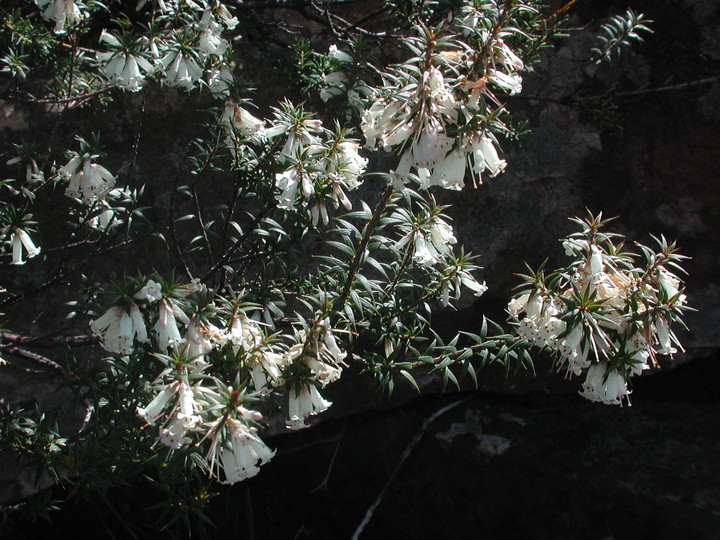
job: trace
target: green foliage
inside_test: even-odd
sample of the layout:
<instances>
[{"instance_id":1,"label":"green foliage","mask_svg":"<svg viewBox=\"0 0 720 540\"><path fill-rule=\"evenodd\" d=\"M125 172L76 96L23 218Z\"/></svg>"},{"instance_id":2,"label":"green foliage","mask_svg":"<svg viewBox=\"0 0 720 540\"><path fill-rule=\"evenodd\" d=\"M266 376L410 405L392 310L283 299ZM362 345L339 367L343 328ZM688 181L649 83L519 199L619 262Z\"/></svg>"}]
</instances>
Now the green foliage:
<instances>
[{"instance_id":1,"label":"green foliage","mask_svg":"<svg viewBox=\"0 0 720 540\"><path fill-rule=\"evenodd\" d=\"M643 38L640 34L643 32L651 33L652 31L648 26L652 21L644 18L644 14L638 14L629 8L624 15L617 15L613 17L606 23L602 25L598 39L601 43L600 47L593 49L595 63L599 64L620 55L623 49L628 47L634 42L642 42Z\"/></svg>"}]
</instances>

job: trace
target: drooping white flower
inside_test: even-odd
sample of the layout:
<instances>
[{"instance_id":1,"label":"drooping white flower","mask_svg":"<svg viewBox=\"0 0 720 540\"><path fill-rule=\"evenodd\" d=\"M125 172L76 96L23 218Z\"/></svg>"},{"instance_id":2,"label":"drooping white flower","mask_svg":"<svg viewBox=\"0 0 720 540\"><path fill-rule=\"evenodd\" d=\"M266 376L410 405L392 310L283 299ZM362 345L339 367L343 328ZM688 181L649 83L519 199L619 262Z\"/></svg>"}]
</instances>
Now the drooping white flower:
<instances>
[{"instance_id":1,"label":"drooping white flower","mask_svg":"<svg viewBox=\"0 0 720 540\"><path fill-rule=\"evenodd\" d=\"M447 154L433 169L431 173L431 183L442 186L447 189L460 190L464 187L464 180L466 164L466 156L464 152L460 150L456 150Z\"/></svg>"},{"instance_id":2,"label":"drooping white flower","mask_svg":"<svg viewBox=\"0 0 720 540\"><path fill-rule=\"evenodd\" d=\"M227 441L210 448L214 453L208 460L212 471L216 459L222 466L225 478L221 483L232 484L254 476L259 472L259 467L271 460L276 453L269 449L261 439L255 434L256 430L248 427L238 419L228 417L227 424ZM219 460L216 458L219 452Z\"/></svg>"},{"instance_id":3,"label":"drooping white flower","mask_svg":"<svg viewBox=\"0 0 720 540\"><path fill-rule=\"evenodd\" d=\"M658 268L657 282L658 286L665 294L668 299L671 299L677 295L680 291L681 282L678 278L663 268ZM680 294L675 302L678 306L686 303L686 297L684 294Z\"/></svg>"},{"instance_id":4,"label":"drooping white flower","mask_svg":"<svg viewBox=\"0 0 720 540\"><path fill-rule=\"evenodd\" d=\"M558 349L561 355L561 363L567 363L567 375L573 374L579 376L582 372L582 370L590 366L590 361L588 357L590 349L589 345L583 346L585 339L583 324L577 324L570 332L560 343Z\"/></svg>"},{"instance_id":5,"label":"drooping white flower","mask_svg":"<svg viewBox=\"0 0 720 540\"><path fill-rule=\"evenodd\" d=\"M230 329L228 336L233 345L234 351L237 355L242 347L246 352L255 349L262 343L263 335L261 330L257 322L251 319L244 312L238 312L232 318Z\"/></svg>"},{"instance_id":6,"label":"drooping white flower","mask_svg":"<svg viewBox=\"0 0 720 540\"><path fill-rule=\"evenodd\" d=\"M87 157L83 157L76 155L70 159L68 163L59 170L59 175L70 180L65 192L68 197L75 198L80 198L86 202L91 202L103 198L111 191L115 184L116 180L114 176L105 168L95 163L92 163L93 156Z\"/></svg>"},{"instance_id":7,"label":"drooping white flower","mask_svg":"<svg viewBox=\"0 0 720 540\"><path fill-rule=\"evenodd\" d=\"M233 81L233 74L230 66L224 64L219 68L214 68L208 71L207 75L208 83L208 87L215 98L224 98L228 96L230 92L230 86Z\"/></svg>"},{"instance_id":8,"label":"drooping white flower","mask_svg":"<svg viewBox=\"0 0 720 540\"><path fill-rule=\"evenodd\" d=\"M608 364L604 362L600 362L592 365L588 370L585 382L580 395L593 402L601 402L605 404L622 405L623 398L628 399L629 393L625 378L620 372L615 369L611 371L608 370Z\"/></svg>"},{"instance_id":9,"label":"drooping white flower","mask_svg":"<svg viewBox=\"0 0 720 540\"><path fill-rule=\"evenodd\" d=\"M35 245L28 233L24 230L18 228L13 231L10 238L12 253L12 260L11 264L18 265L22 265L26 262L23 258L23 248L27 254L27 258L32 258L36 256L41 252L41 248Z\"/></svg>"},{"instance_id":10,"label":"drooping white flower","mask_svg":"<svg viewBox=\"0 0 720 540\"><path fill-rule=\"evenodd\" d=\"M522 90L522 78L520 75L513 73L508 74L498 70L493 69L489 69L487 75L489 80L493 82L502 89L507 91L509 95L514 95L520 93Z\"/></svg>"},{"instance_id":11,"label":"drooping white flower","mask_svg":"<svg viewBox=\"0 0 720 540\"><path fill-rule=\"evenodd\" d=\"M83 3L77 0L36 0L39 7L45 10L41 13L46 20L54 21L55 25L54 32L59 33L64 32L67 25L71 25L79 21L82 17L81 8L85 7Z\"/></svg>"},{"instance_id":12,"label":"drooping white flower","mask_svg":"<svg viewBox=\"0 0 720 540\"><path fill-rule=\"evenodd\" d=\"M307 417L313 415L318 414L328 409L332 404L321 396L316 386L310 383L296 383L291 386L289 394L289 419L286 423L287 427L291 429L301 429L308 426L304 422Z\"/></svg>"},{"instance_id":13,"label":"drooping white flower","mask_svg":"<svg viewBox=\"0 0 720 540\"><path fill-rule=\"evenodd\" d=\"M161 351L166 351L169 347L173 347L185 341L181 334L177 324L178 319L185 324L189 324L189 319L175 304L170 298L160 298L158 304L159 311L158 315L158 319L154 327L157 336L158 346Z\"/></svg>"},{"instance_id":14,"label":"drooping white flower","mask_svg":"<svg viewBox=\"0 0 720 540\"><path fill-rule=\"evenodd\" d=\"M200 37L198 47L201 52L208 56L213 55L218 56L222 56L229 47L230 44L224 39L220 35L223 30L222 25L218 23L210 9L206 9L204 12L200 22Z\"/></svg>"},{"instance_id":15,"label":"drooping white flower","mask_svg":"<svg viewBox=\"0 0 720 540\"><path fill-rule=\"evenodd\" d=\"M336 152L331 156L331 160L334 170L338 172L338 177L344 186L351 191L357 189L361 184L359 179L365 170L369 160L359 155L359 145L358 141L344 140L335 146Z\"/></svg>"},{"instance_id":16,"label":"drooping white flower","mask_svg":"<svg viewBox=\"0 0 720 540\"><path fill-rule=\"evenodd\" d=\"M101 338L103 348L109 352L125 355L132 353L135 337L141 342L147 341L147 330L141 313L137 305L133 304L128 310L120 307L111 307L99 318L89 323L93 334Z\"/></svg>"},{"instance_id":17,"label":"drooping white flower","mask_svg":"<svg viewBox=\"0 0 720 540\"><path fill-rule=\"evenodd\" d=\"M230 137L238 136L242 138L249 139L253 138L260 139L264 138L265 128L264 130L265 122L257 118L250 113L231 99L226 99L225 106L220 121L225 128L230 131Z\"/></svg>"},{"instance_id":18,"label":"drooping white flower","mask_svg":"<svg viewBox=\"0 0 720 540\"><path fill-rule=\"evenodd\" d=\"M209 323L199 321L195 318L192 318L187 325L184 342L179 350L192 360L193 365L200 367L206 366L205 355L212 351L215 344L222 344L223 336L221 330Z\"/></svg>"},{"instance_id":19,"label":"drooping white flower","mask_svg":"<svg viewBox=\"0 0 720 540\"><path fill-rule=\"evenodd\" d=\"M330 364L326 362L322 362L313 357L307 356L304 360L313 372L313 380L317 381L323 388L328 384L339 380L342 372L341 368Z\"/></svg>"},{"instance_id":20,"label":"drooping white flower","mask_svg":"<svg viewBox=\"0 0 720 540\"><path fill-rule=\"evenodd\" d=\"M266 351L258 350L248 358L251 368L251 378L255 389L263 394L267 394L268 384L268 375L272 386L278 386L284 383L281 368L285 363L285 356L271 351Z\"/></svg>"},{"instance_id":21,"label":"drooping white flower","mask_svg":"<svg viewBox=\"0 0 720 540\"><path fill-rule=\"evenodd\" d=\"M493 177L504 171L506 164L505 160L500 159L497 149L494 142L490 137L483 135L471 146L471 150L474 163L473 170L478 176L485 171L488 171L489 175Z\"/></svg>"},{"instance_id":22,"label":"drooping white flower","mask_svg":"<svg viewBox=\"0 0 720 540\"><path fill-rule=\"evenodd\" d=\"M160 61L160 65L164 76L164 82L170 86L182 88L188 91L192 90L201 78L203 73L202 69L196 60L190 55L171 48Z\"/></svg>"},{"instance_id":23,"label":"drooping white flower","mask_svg":"<svg viewBox=\"0 0 720 540\"><path fill-rule=\"evenodd\" d=\"M673 345L673 336L666 319L660 318L655 324L655 335L660 347L657 351L657 353L662 354L671 355L677 352L677 349Z\"/></svg>"},{"instance_id":24,"label":"drooping white flower","mask_svg":"<svg viewBox=\"0 0 720 540\"><path fill-rule=\"evenodd\" d=\"M603 270L603 260L602 251L596 245L592 245L590 257L588 262L589 270L591 276L596 276L600 274Z\"/></svg>"},{"instance_id":25,"label":"drooping white flower","mask_svg":"<svg viewBox=\"0 0 720 540\"><path fill-rule=\"evenodd\" d=\"M135 92L141 89L145 81L146 75L152 74L155 69L149 61L140 55L132 54L125 49L117 37L103 30L101 34L100 41L108 44L113 50L109 52L97 52L97 59L105 64L103 70L110 83L114 84L124 90Z\"/></svg>"}]
</instances>

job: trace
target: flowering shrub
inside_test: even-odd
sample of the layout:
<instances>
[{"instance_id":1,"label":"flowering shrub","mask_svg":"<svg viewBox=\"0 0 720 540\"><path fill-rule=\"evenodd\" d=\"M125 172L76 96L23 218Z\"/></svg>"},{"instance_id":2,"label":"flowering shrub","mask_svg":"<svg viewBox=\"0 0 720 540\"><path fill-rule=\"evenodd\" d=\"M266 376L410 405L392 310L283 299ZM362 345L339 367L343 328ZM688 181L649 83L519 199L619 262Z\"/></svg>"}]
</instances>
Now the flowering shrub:
<instances>
[{"instance_id":1,"label":"flowering shrub","mask_svg":"<svg viewBox=\"0 0 720 540\"><path fill-rule=\"evenodd\" d=\"M511 332L488 320L478 321L478 334L464 333L445 343L432 329L432 309L451 306L464 294L482 295L488 286L478 278L474 258L458 247L450 210L435 203L433 189L461 190L498 176L507 168L500 142L517 135L504 98L522 92L522 75L559 31L562 16L545 13L535 0L436 3L388 2L386 15L403 35L401 61L377 61L369 51L398 41L396 35L346 24L326 53L297 42L292 49L298 60L293 84L328 105L322 115L287 95L269 108L255 106L245 80L250 74L239 49L255 15L248 7L211 0L144 0L127 12L125 3L70 0L42 0L4 13L2 75L8 99L41 105L61 123L65 113L104 114L128 93L181 90L209 103L193 144L167 178L174 179L165 206L167 220L149 214L153 188L135 183L140 132L132 146L133 157L125 171L113 167L112 149L103 150L98 134L53 132L46 144L16 143L11 151L0 210L6 263L51 269L38 290L83 281L83 295L65 291L74 308L65 326L36 337L3 333L3 355L54 364L19 344L47 341L68 347L66 363L92 413L81 430L44 458L49 466L64 451L75 456L62 475L81 486L100 483L91 471L111 469L128 474L137 462L158 464L182 479L206 476L231 484L255 475L274 454L261 438L268 417L282 416L287 429L300 429L332 405L322 394L354 362L391 392L397 378L417 386L414 373L432 370L457 386L489 361L530 366L529 349L546 349L568 376L586 374L580 395L607 404L629 403L628 380L680 346L671 328L686 307L675 247L661 238L657 252L640 245L643 261L624 251L618 237L603 230L601 216L576 221L583 229L562 242L571 261L566 268L525 276L522 292L508 304ZM131 255L114 280L92 275L104 271L103 258L150 237L165 243L170 256L148 273ZM31 295L6 290L3 306L21 306ZM62 210L62 220L31 220L51 208ZM629 12L634 22L625 42L644 29L642 17ZM96 343L88 355L74 347Z\"/></svg>"}]
</instances>

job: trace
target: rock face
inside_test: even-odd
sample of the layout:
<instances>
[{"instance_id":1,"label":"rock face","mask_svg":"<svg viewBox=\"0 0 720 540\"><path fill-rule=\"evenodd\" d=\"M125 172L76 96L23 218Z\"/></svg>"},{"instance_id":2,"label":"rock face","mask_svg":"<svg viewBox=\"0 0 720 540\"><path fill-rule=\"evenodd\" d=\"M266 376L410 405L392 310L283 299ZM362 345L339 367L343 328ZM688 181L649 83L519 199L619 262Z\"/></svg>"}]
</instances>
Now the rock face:
<instances>
[{"instance_id":1,"label":"rock face","mask_svg":"<svg viewBox=\"0 0 720 540\"><path fill-rule=\"evenodd\" d=\"M718 358L694 362L643 381L635 387L636 404L625 408L596 406L575 395L532 393L521 396L501 396L482 393L427 397L400 408L327 421L313 429L267 440L278 453L259 475L222 491L207 513L218 527L200 537L221 538L307 539L350 538L366 539L409 538L421 540L444 538L500 540L510 538L555 539L716 539L720 526L720 402L716 393L697 391L706 376L720 376ZM89 512L86 504L77 505L86 533L102 537L109 526L123 537L121 523L130 523L137 537L174 538L185 535L153 531L151 490L138 487L108 494L107 506L98 504ZM53 525L28 527L12 538L29 540L76 535L77 514L70 509L54 516Z\"/></svg>"}]
</instances>

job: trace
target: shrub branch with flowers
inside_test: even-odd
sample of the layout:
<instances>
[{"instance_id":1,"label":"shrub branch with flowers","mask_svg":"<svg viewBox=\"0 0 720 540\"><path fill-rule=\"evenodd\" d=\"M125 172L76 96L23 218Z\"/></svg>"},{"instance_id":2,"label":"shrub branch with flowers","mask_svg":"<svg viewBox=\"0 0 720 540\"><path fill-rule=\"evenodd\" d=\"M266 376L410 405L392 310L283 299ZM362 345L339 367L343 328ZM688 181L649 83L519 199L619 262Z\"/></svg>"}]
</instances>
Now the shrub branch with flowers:
<instances>
[{"instance_id":1,"label":"shrub branch with flowers","mask_svg":"<svg viewBox=\"0 0 720 540\"><path fill-rule=\"evenodd\" d=\"M581 230L562 241L571 262L559 270L530 272L508 306L509 330L486 319L447 342L432 329L432 310L455 304L462 294L480 296L487 290L473 258L457 245L450 209L435 202L436 189L474 189L506 170L501 142L517 136L505 99L522 91L522 76L562 29L563 9L551 14L536 0L379 3L380 9L351 23L323 4L298 4L298 13L316 24L324 21L336 42L320 53L298 40L289 49L297 61L285 96L269 108L256 107L247 88L253 74L242 51L246 31L277 5L196 0L117 1L37 0L5 10L1 39L3 99L41 108L57 123L50 136L37 142L17 142L5 150L7 171L0 186L7 287L0 302L6 311L0 352L6 360L36 361L62 370L91 411L82 428L42 455L44 464L78 487L98 487L100 470L132 476L140 467L158 466L158 483L209 477L231 484L255 475L275 454L261 439L267 420L282 415L286 428L299 430L333 404L322 394L353 362L391 392L397 379L416 385L415 373L435 372L456 386L490 362L531 367L531 349L547 350L567 376L585 376L580 395L607 404L629 403L629 378L657 364L656 355L672 354L680 345L672 329L687 308L676 247L661 237L656 249L638 245L641 257L625 251L621 237L605 231L601 215L576 220ZM129 169L115 170L98 134L57 130L68 114L101 115L123 103L122 93L144 93L182 90L208 104L195 138L167 176L167 219L149 218L153 190L130 179L140 150L137 136ZM14 321L46 288L74 306L64 324L31 336L12 332ZM148 238L165 246L168 263L145 275L127 254L116 280L97 279L89 268L105 269L102 260ZM629 11L608 23L591 60L605 61L648 30L644 17ZM65 346L63 362L41 356L32 347ZM22 428L17 411L5 410L6 433ZM327 106L321 115L294 98L299 93ZM395 61L377 51L394 47ZM38 284L20 267L43 276Z\"/></svg>"}]
</instances>

